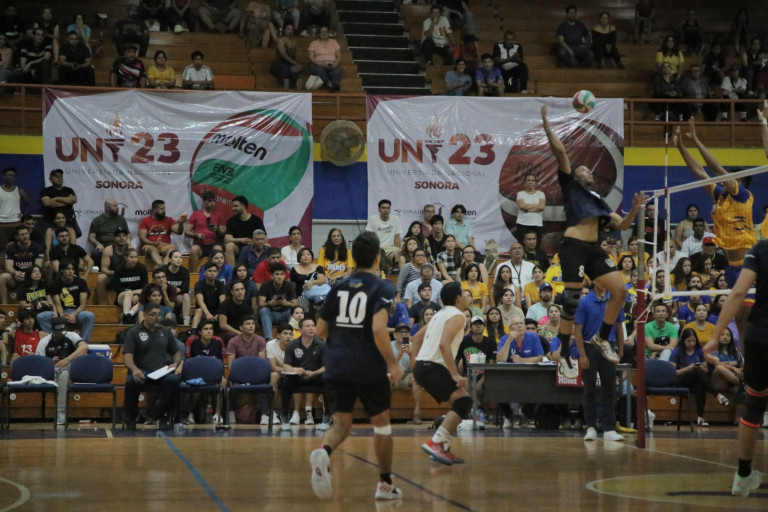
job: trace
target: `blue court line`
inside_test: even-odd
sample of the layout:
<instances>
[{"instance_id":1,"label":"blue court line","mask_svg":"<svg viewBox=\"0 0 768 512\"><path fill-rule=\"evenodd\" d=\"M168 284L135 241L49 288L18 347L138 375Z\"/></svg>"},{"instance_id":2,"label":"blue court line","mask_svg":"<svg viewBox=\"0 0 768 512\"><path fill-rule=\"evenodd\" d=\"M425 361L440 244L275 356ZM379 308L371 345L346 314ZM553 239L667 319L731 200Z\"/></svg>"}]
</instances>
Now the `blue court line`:
<instances>
[{"instance_id":1,"label":"blue court line","mask_svg":"<svg viewBox=\"0 0 768 512\"><path fill-rule=\"evenodd\" d=\"M408 478L401 474L393 472L392 474L399 479L420 490L434 497L444 501L458 508L467 512L480 512L464 504L437 493L429 489L423 485ZM348 452L342 452L342 453L371 466L378 468L378 464L362 457Z\"/></svg>"},{"instance_id":2,"label":"blue court line","mask_svg":"<svg viewBox=\"0 0 768 512\"><path fill-rule=\"evenodd\" d=\"M166 443L176 456L184 463L195 478L214 503L215 503L222 512L230 512L230 510L224 503L207 483L199 472L185 456L175 446L167 436L160 432L161 438L162 436Z\"/></svg>"}]
</instances>

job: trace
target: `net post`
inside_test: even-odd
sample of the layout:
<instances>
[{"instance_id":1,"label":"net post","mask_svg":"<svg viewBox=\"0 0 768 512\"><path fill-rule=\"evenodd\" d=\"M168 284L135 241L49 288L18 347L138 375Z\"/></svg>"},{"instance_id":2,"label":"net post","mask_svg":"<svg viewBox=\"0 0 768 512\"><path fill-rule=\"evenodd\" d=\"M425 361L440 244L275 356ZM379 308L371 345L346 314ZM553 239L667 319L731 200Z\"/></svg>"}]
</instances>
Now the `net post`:
<instances>
[{"instance_id":1,"label":"net post","mask_svg":"<svg viewBox=\"0 0 768 512\"><path fill-rule=\"evenodd\" d=\"M645 411L646 407L645 382L645 323L642 313L637 320L636 331L636 339L637 385L635 390L637 399L636 424L637 430L636 447L643 449L646 447ZM638 274L636 311L644 312L646 307L645 303L646 289L646 284L644 279L645 271L645 263L644 258L638 258ZM645 229L645 216L643 211L638 217L638 232L644 233Z\"/></svg>"}]
</instances>

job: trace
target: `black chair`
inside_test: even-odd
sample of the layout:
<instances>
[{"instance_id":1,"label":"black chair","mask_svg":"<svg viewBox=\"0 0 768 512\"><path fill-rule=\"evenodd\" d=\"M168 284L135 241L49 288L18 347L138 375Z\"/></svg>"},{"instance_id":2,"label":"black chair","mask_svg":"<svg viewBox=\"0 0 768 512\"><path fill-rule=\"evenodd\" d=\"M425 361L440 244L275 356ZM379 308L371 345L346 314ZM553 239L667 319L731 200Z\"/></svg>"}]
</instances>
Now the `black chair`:
<instances>
[{"instance_id":1,"label":"black chair","mask_svg":"<svg viewBox=\"0 0 768 512\"><path fill-rule=\"evenodd\" d=\"M678 397L678 411L677 430L680 431L683 399L688 402L690 428L694 432L694 420L695 412L690 390L686 387L676 387L675 384L677 377L675 366L670 362L658 359L651 359L646 361L645 376L645 391L647 396L674 396ZM648 408L646 403L646 424L648 424Z\"/></svg>"},{"instance_id":2,"label":"black chair","mask_svg":"<svg viewBox=\"0 0 768 512\"><path fill-rule=\"evenodd\" d=\"M221 384L224 374L224 369L222 361L214 357L202 356L197 356L185 360L183 364L180 387L179 389L180 393L207 393L216 394L218 399L222 393ZM205 384L186 384L189 380L202 379Z\"/></svg>"},{"instance_id":3,"label":"black chair","mask_svg":"<svg viewBox=\"0 0 768 512\"><path fill-rule=\"evenodd\" d=\"M67 400L65 411L65 430L68 430L69 410L69 393L112 393L112 429L115 430L116 416L116 389L112 383L113 375L113 364L109 358L97 355L85 355L74 359L70 364L70 382L66 390Z\"/></svg>"},{"instance_id":4,"label":"black chair","mask_svg":"<svg viewBox=\"0 0 768 512\"><path fill-rule=\"evenodd\" d=\"M269 396L270 411L266 412L262 411L262 414L267 414L269 418L268 431L271 435L273 427L274 395L274 389L270 383L271 365L267 359L254 356L245 356L234 360L230 368L226 392L226 411L224 415L225 421L228 421L230 406L230 396L234 394L243 393L258 394L266 392Z\"/></svg>"},{"instance_id":5,"label":"black chair","mask_svg":"<svg viewBox=\"0 0 768 512\"><path fill-rule=\"evenodd\" d=\"M11 365L11 380L7 382L3 390L5 401L5 425L8 430L10 425L11 394L28 393L38 393L42 394L41 419L45 420L46 396L49 392L54 394L53 428L56 429L57 419L55 408L57 401L59 390L57 386L51 383L26 383L19 382L25 377L38 377L51 382L55 381L55 364L53 360L47 357L39 355L31 355L17 358Z\"/></svg>"}]
</instances>

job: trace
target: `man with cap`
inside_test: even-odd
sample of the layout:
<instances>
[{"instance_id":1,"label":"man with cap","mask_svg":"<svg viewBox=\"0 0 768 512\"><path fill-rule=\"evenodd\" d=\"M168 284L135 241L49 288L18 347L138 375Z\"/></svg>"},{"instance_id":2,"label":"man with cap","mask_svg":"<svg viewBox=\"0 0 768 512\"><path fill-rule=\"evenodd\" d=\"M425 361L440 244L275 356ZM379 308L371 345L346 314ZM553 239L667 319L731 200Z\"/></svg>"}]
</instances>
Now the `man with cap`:
<instances>
[{"instance_id":1,"label":"man with cap","mask_svg":"<svg viewBox=\"0 0 768 512\"><path fill-rule=\"evenodd\" d=\"M484 354L486 362L491 363L495 361L496 353L496 343L487 336L484 335L485 326L484 319L480 316L473 316L470 321L470 332L463 339L459 347L457 354L456 361L458 368L462 375L466 376L471 355ZM482 401L481 397L483 390L483 377L481 373L477 380L477 400L472 404L476 412L476 421L478 428L484 428L483 412L478 409Z\"/></svg>"},{"instance_id":2,"label":"man with cap","mask_svg":"<svg viewBox=\"0 0 768 512\"><path fill-rule=\"evenodd\" d=\"M51 358L55 364L55 379L59 389L57 403L57 424L62 425L66 422L65 413L67 397L66 390L69 378L69 365L73 359L86 354L88 350L88 345L77 333L67 330L67 321L62 315L53 319L51 326L51 334L41 339L37 346L36 355L41 355Z\"/></svg>"},{"instance_id":3,"label":"man with cap","mask_svg":"<svg viewBox=\"0 0 768 512\"><path fill-rule=\"evenodd\" d=\"M696 218L692 223L692 235L685 239L683 242L681 250L690 257L692 257L700 252L701 252L704 237L709 237L714 238L716 234L706 231L706 222L701 218Z\"/></svg>"},{"instance_id":4,"label":"man with cap","mask_svg":"<svg viewBox=\"0 0 768 512\"><path fill-rule=\"evenodd\" d=\"M530 306L526 314L526 318L531 318L537 321L543 317L547 316L547 312L550 305L552 305L554 297L554 293L552 285L546 281L541 283L539 290L539 295L540 301Z\"/></svg>"},{"instance_id":5,"label":"man with cap","mask_svg":"<svg viewBox=\"0 0 768 512\"><path fill-rule=\"evenodd\" d=\"M106 291L108 286L111 286L115 275L115 271L124 265L128 249L132 248L131 247L128 227L119 225L113 229L112 242L108 245L102 247L100 262L100 268L101 272L98 277L96 288L96 303L102 305L106 303Z\"/></svg>"},{"instance_id":6,"label":"man with cap","mask_svg":"<svg viewBox=\"0 0 768 512\"><path fill-rule=\"evenodd\" d=\"M89 230L88 240L92 245L91 257L96 264L100 266L102 259L102 254L107 247L114 242L114 234L118 228L122 228L124 233L130 233L126 219L120 212L118 203L115 198L109 198L105 200L103 213L92 220Z\"/></svg>"},{"instance_id":7,"label":"man with cap","mask_svg":"<svg viewBox=\"0 0 768 512\"><path fill-rule=\"evenodd\" d=\"M412 420L413 424L420 425L421 421L420 398L422 389L415 381L412 371L411 364L412 347L410 343L410 326L404 323L400 323L395 328L391 345L395 359L404 372L403 377L391 384L391 390L411 390L413 395L414 405Z\"/></svg>"},{"instance_id":8,"label":"man with cap","mask_svg":"<svg viewBox=\"0 0 768 512\"><path fill-rule=\"evenodd\" d=\"M692 271L695 272L700 273L704 272L704 261L711 258L712 269L720 272L725 271L728 265L728 261L725 256L718 251L718 247L713 236L705 236L702 240L702 250L691 258Z\"/></svg>"},{"instance_id":9,"label":"man with cap","mask_svg":"<svg viewBox=\"0 0 768 512\"><path fill-rule=\"evenodd\" d=\"M199 261L201 257L209 257L214 250L224 251L223 237L226 232L226 221L221 213L215 210L216 196L211 190L205 190L202 196L203 208L192 213L188 220L185 230L186 236L192 239L189 257L189 268L191 272L199 272Z\"/></svg>"}]
</instances>

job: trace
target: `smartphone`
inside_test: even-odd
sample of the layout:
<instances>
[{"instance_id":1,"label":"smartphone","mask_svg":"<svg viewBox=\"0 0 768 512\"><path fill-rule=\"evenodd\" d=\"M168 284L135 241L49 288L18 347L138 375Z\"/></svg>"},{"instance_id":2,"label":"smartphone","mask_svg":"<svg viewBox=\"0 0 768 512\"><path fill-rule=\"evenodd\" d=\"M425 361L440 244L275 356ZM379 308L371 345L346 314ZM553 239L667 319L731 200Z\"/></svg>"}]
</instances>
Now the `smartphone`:
<instances>
[{"instance_id":1,"label":"smartphone","mask_svg":"<svg viewBox=\"0 0 768 512\"><path fill-rule=\"evenodd\" d=\"M410 338L408 337L403 337L402 342L403 345L407 345L410 344Z\"/></svg>"},{"instance_id":2,"label":"smartphone","mask_svg":"<svg viewBox=\"0 0 768 512\"><path fill-rule=\"evenodd\" d=\"M698 362L694 363L694 366L698 367L702 366L702 362Z\"/></svg>"}]
</instances>

